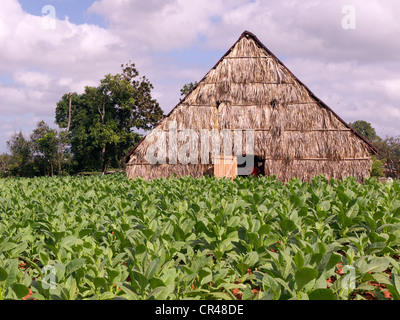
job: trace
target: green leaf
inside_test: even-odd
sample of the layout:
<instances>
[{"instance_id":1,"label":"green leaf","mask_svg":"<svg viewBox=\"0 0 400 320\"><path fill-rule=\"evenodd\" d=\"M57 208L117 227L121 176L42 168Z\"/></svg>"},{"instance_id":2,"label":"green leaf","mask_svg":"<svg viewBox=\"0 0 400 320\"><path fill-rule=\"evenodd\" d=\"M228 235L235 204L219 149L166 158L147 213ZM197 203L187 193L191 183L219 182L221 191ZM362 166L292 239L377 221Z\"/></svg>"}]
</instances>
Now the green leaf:
<instances>
[{"instance_id":1,"label":"green leaf","mask_svg":"<svg viewBox=\"0 0 400 320\"><path fill-rule=\"evenodd\" d=\"M222 292L211 292L210 295L212 297L219 300L232 300L231 296L226 293Z\"/></svg>"},{"instance_id":2,"label":"green leaf","mask_svg":"<svg viewBox=\"0 0 400 320\"><path fill-rule=\"evenodd\" d=\"M112 300L116 297L115 296L113 293L109 292L104 292L100 294L99 299L100 300Z\"/></svg>"},{"instance_id":3,"label":"green leaf","mask_svg":"<svg viewBox=\"0 0 400 320\"><path fill-rule=\"evenodd\" d=\"M158 287L164 287L166 286L164 282L160 279L156 277L152 277L149 281L150 285L152 289L156 289Z\"/></svg>"},{"instance_id":4,"label":"green leaf","mask_svg":"<svg viewBox=\"0 0 400 320\"><path fill-rule=\"evenodd\" d=\"M242 296L242 300L250 300L254 299L254 295L255 296L250 286L246 286L246 287L243 291Z\"/></svg>"},{"instance_id":5,"label":"green leaf","mask_svg":"<svg viewBox=\"0 0 400 320\"><path fill-rule=\"evenodd\" d=\"M158 256L156 259L152 260L147 268L145 273L145 277L148 279L151 279L157 272L160 266L160 259Z\"/></svg>"},{"instance_id":6,"label":"green leaf","mask_svg":"<svg viewBox=\"0 0 400 320\"><path fill-rule=\"evenodd\" d=\"M297 251L294 257L294 259L293 259L298 270L299 269L303 267L305 262L303 253L301 251Z\"/></svg>"},{"instance_id":7,"label":"green leaf","mask_svg":"<svg viewBox=\"0 0 400 320\"><path fill-rule=\"evenodd\" d=\"M324 289L320 288L322 289L317 289L308 294L310 300L336 300L336 297L332 290L328 289Z\"/></svg>"},{"instance_id":8,"label":"green leaf","mask_svg":"<svg viewBox=\"0 0 400 320\"><path fill-rule=\"evenodd\" d=\"M12 285L16 278L18 271L18 260L16 259L12 259L14 260L11 260L7 268L8 273L5 285L5 289Z\"/></svg>"},{"instance_id":9,"label":"green leaf","mask_svg":"<svg viewBox=\"0 0 400 320\"><path fill-rule=\"evenodd\" d=\"M392 299L395 300L400 300L400 277L398 272L397 269L393 268L391 274L392 278L391 282L393 283L391 284L386 284L387 289L388 289L392 296Z\"/></svg>"},{"instance_id":10,"label":"green leaf","mask_svg":"<svg viewBox=\"0 0 400 320\"><path fill-rule=\"evenodd\" d=\"M335 253L331 253L328 261L325 267L326 272L327 271L335 267L341 260L341 255Z\"/></svg>"},{"instance_id":11,"label":"green leaf","mask_svg":"<svg viewBox=\"0 0 400 320\"><path fill-rule=\"evenodd\" d=\"M281 293L281 287L279 283L271 276L267 274L265 274L259 271L255 271L254 274L256 277L256 282L262 289L266 294L263 299L278 300L280 299Z\"/></svg>"},{"instance_id":12,"label":"green leaf","mask_svg":"<svg viewBox=\"0 0 400 320\"><path fill-rule=\"evenodd\" d=\"M74 259L69 262L66 266L66 277L70 275L71 273L76 271L81 268L81 267L85 265L86 261L86 259L78 258L80 259Z\"/></svg>"},{"instance_id":13,"label":"green leaf","mask_svg":"<svg viewBox=\"0 0 400 320\"><path fill-rule=\"evenodd\" d=\"M43 251L40 251L39 253L40 259L43 264L43 265L47 265L49 261L49 257L47 252Z\"/></svg>"},{"instance_id":14,"label":"green leaf","mask_svg":"<svg viewBox=\"0 0 400 320\"><path fill-rule=\"evenodd\" d=\"M295 274L295 281L299 290L300 290L306 285L310 282L318 277L318 271L312 268L308 267L305 267L298 269Z\"/></svg>"},{"instance_id":15,"label":"green leaf","mask_svg":"<svg viewBox=\"0 0 400 320\"><path fill-rule=\"evenodd\" d=\"M246 273L249 268L249 265L245 263L241 262L240 262L236 264L236 268L237 268L241 276L242 276Z\"/></svg>"},{"instance_id":16,"label":"green leaf","mask_svg":"<svg viewBox=\"0 0 400 320\"><path fill-rule=\"evenodd\" d=\"M389 267L390 263L388 259L378 257L374 257L367 263L363 263L363 259L359 259L355 264L355 266L359 268L359 273L363 274L371 272L382 272L386 270Z\"/></svg>"},{"instance_id":17,"label":"green leaf","mask_svg":"<svg viewBox=\"0 0 400 320\"><path fill-rule=\"evenodd\" d=\"M250 252L245 256L244 261L244 263L248 265L249 267L253 267L259 260L259 256L258 253L253 251L254 252Z\"/></svg>"},{"instance_id":18,"label":"green leaf","mask_svg":"<svg viewBox=\"0 0 400 320\"><path fill-rule=\"evenodd\" d=\"M358 215L359 211L359 207L357 203L355 203L348 211L346 214L348 218L353 219Z\"/></svg>"},{"instance_id":19,"label":"green leaf","mask_svg":"<svg viewBox=\"0 0 400 320\"><path fill-rule=\"evenodd\" d=\"M140 244L136 246L135 249L135 253L137 254L141 254L147 251L147 247L143 244Z\"/></svg>"},{"instance_id":20,"label":"green leaf","mask_svg":"<svg viewBox=\"0 0 400 320\"><path fill-rule=\"evenodd\" d=\"M173 234L175 241L185 241L186 237L186 235L184 231L178 225L174 224L174 230Z\"/></svg>"},{"instance_id":21,"label":"green leaf","mask_svg":"<svg viewBox=\"0 0 400 320\"><path fill-rule=\"evenodd\" d=\"M17 295L18 299L22 299L23 298L29 294L29 288L26 286L22 284L13 283L12 288L15 294Z\"/></svg>"},{"instance_id":22,"label":"green leaf","mask_svg":"<svg viewBox=\"0 0 400 320\"><path fill-rule=\"evenodd\" d=\"M149 282L146 276L142 273L136 270L133 270L133 274L134 278L138 284L139 286L139 288L142 293L144 292L146 288L149 283Z\"/></svg>"},{"instance_id":23,"label":"green leaf","mask_svg":"<svg viewBox=\"0 0 400 320\"><path fill-rule=\"evenodd\" d=\"M5 281L7 279L8 275L7 271L4 269L0 267L0 281Z\"/></svg>"},{"instance_id":24,"label":"green leaf","mask_svg":"<svg viewBox=\"0 0 400 320\"><path fill-rule=\"evenodd\" d=\"M283 232L288 233L294 231L296 228L296 224L291 220L282 220L279 225Z\"/></svg>"},{"instance_id":25,"label":"green leaf","mask_svg":"<svg viewBox=\"0 0 400 320\"><path fill-rule=\"evenodd\" d=\"M331 206L331 201L323 201L318 203L317 208L318 209L321 211L325 211L325 212L329 211L329 210Z\"/></svg>"},{"instance_id":26,"label":"green leaf","mask_svg":"<svg viewBox=\"0 0 400 320\"><path fill-rule=\"evenodd\" d=\"M134 300L138 300L139 298L139 296L134 287L124 282L118 282L117 284L121 289L127 295L128 299Z\"/></svg>"},{"instance_id":27,"label":"green leaf","mask_svg":"<svg viewBox=\"0 0 400 320\"><path fill-rule=\"evenodd\" d=\"M105 285L106 284L106 280L104 278L100 277L95 277L93 280L93 284L95 285L96 289L98 289Z\"/></svg>"},{"instance_id":28,"label":"green leaf","mask_svg":"<svg viewBox=\"0 0 400 320\"><path fill-rule=\"evenodd\" d=\"M172 268L164 271L160 277L160 279L164 282L166 286L174 286L175 282L176 274L176 270Z\"/></svg>"},{"instance_id":29,"label":"green leaf","mask_svg":"<svg viewBox=\"0 0 400 320\"><path fill-rule=\"evenodd\" d=\"M157 287L152 291L147 299L151 299L153 298L156 300L167 300L168 296L170 295L171 291L168 287L164 287L158 286L160 287Z\"/></svg>"}]
</instances>

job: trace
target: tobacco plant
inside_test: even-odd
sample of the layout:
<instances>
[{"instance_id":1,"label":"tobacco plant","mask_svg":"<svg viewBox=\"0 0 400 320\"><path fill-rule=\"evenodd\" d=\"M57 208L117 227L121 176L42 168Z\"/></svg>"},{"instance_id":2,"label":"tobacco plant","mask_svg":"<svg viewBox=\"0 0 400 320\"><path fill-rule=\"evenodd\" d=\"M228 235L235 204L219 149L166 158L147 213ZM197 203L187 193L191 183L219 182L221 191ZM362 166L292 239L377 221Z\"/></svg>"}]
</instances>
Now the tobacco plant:
<instances>
[{"instance_id":1,"label":"tobacco plant","mask_svg":"<svg viewBox=\"0 0 400 320\"><path fill-rule=\"evenodd\" d=\"M363 185L352 179L339 181L316 177L310 184L294 179L284 185L273 177L249 178L238 177L234 181L210 177L155 180L150 182L139 179L131 180L122 175L20 179L0 179L0 299L76 300L89 299L300 299L364 299L371 296L375 299L400 299L399 261L400 223L400 187L397 182L382 184L373 179L367 179Z\"/></svg>"}]
</instances>

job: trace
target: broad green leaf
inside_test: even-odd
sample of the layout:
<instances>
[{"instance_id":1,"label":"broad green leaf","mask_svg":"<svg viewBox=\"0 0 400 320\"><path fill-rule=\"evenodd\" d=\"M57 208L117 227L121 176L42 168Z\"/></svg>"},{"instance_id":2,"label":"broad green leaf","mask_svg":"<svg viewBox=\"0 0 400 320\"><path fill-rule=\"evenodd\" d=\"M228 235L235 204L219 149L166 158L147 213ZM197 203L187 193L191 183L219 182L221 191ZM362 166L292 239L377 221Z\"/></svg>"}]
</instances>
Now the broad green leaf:
<instances>
[{"instance_id":1,"label":"broad green leaf","mask_svg":"<svg viewBox=\"0 0 400 320\"><path fill-rule=\"evenodd\" d=\"M244 258L243 262L249 266L249 267L253 267L259 260L259 256L258 253L253 251L254 252L249 252Z\"/></svg>"},{"instance_id":2,"label":"broad green leaf","mask_svg":"<svg viewBox=\"0 0 400 320\"><path fill-rule=\"evenodd\" d=\"M323 201L319 203L318 202L317 208L322 211L329 211L329 210L331 206L331 202L329 201Z\"/></svg>"},{"instance_id":3,"label":"broad green leaf","mask_svg":"<svg viewBox=\"0 0 400 320\"><path fill-rule=\"evenodd\" d=\"M299 269L298 269L295 274L295 281L299 290L300 290L310 282L318 277L318 271L312 268L308 267L304 267Z\"/></svg>"},{"instance_id":4,"label":"broad green leaf","mask_svg":"<svg viewBox=\"0 0 400 320\"><path fill-rule=\"evenodd\" d=\"M176 270L174 269L168 269L164 271L160 277L160 279L164 282L166 286L170 286L175 284L176 272Z\"/></svg>"},{"instance_id":5,"label":"broad green leaf","mask_svg":"<svg viewBox=\"0 0 400 320\"><path fill-rule=\"evenodd\" d=\"M140 290L140 292L144 292L146 288L149 283L149 282L146 276L142 273L136 270L133 270L132 272L135 280L136 280Z\"/></svg>"},{"instance_id":6,"label":"broad green leaf","mask_svg":"<svg viewBox=\"0 0 400 320\"><path fill-rule=\"evenodd\" d=\"M247 271L250 267L248 264L241 262L240 262L236 264L236 268L237 268L241 276L243 276Z\"/></svg>"},{"instance_id":7,"label":"broad green leaf","mask_svg":"<svg viewBox=\"0 0 400 320\"><path fill-rule=\"evenodd\" d=\"M320 288L321 289L317 289L308 294L310 300L336 300L336 297L332 290L328 289L324 289Z\"/></svg>"},{"instance_id":8,"label":"broad green leaf","mask_svg":"<svg viewBox=\"0 0 400 320\"><path fill-rule=\"evenodd\" d=\"M29 294L29 288L26 286L22 284L14 283L12 286L12 288L14 292L17 296L18 299L22 299L23 298Z\"/></svg>"},{"instance_id":9,"label":"broad green leaf","mask_svg":"<svg viewBox=\"0 0 400 320\"><path fill-rule=\"evenodd\" d=\"M276 300L280 299L281 293L281 287L279 283L274 278L267 274L265 274L259 271L255 271L254 274L256 277L256 282L262 289L266 294L263 298L264 299Z\"/></svg>"},{"instance_id":10,"label":"broad green leaf","mask_svg":"<svg viewBox=\"0 0 400 320\"><path fill-rule=\"evenodd\" d=\"M348 218L353 219L358 215L359 211L359 207L357 203L355 203L347 212L346 214Z\"/></svg>"},{"instance_id":11,"label":"broad green leaf","mask_svg":"<svg viewBox=\"0 0 400 320\"><path fill-rule=\"evenodd\" d=\"M146 299L150 299L154 298L156 300L167 300L171 292L170 288L166 287L162 287L160 286L158 287L157 287L150 293L148 298Z\"/></svg>"},{"instance_id":12,"label":"broad green leaf","mask_svg":"<svg viewBox=\"0 0 400 320\"><path fill-rule=\"evenodd\" d=\"M150 285L152 289L156 289L158 287L164 287L166 286L164 282L160 279L156 277L152 277L149 281Z\"/></svg>"},{"instance_id":13,"label":"broad green leaf","mask_svg":"<svg viewBox=\"0 0 400 320\"><path fill-rule=\"evenodd\" d=\"M151 261L146 270L145 276L147 279L151 279L157 272L160 267L160 259L158 256L157 258Z\"/></svg>"},{"instance_id":14,"label":"broad green leaf","mask_svg":"<svg viewBox=\"0 0 400 320\"><path fill-rule=\"evenodd\" d=\"M95 285L96 289L98 289L105 285L106 284L106 280L103 278L99 277L95 277L93 280L93 284Z\"/></svg>"},{"instance_id":15,"label":"broad green leaf","mask_svg":"<svg viewBox=\"0 0 400 320\"><path fill-rule=\"evenodd\" d=\"M121 288L121 290L126 294L128 299L134 300L138 300L140 297L138 293L137 292L134 287L124 282L120 282L116 284Z\"/></svg>"},{"instance_id":16,"label":"broad green leaf","mask_svg":"<svg viewBox=\"0 0 400 320\"><path fill-rule=\"evenodd\" d=\"M115 296L113 293L109 292L104 292L100 294L99 299L100 300L112 300L116 297Z\"/></svg>"},{"instance_id":17,"label":"broad green leaf","mask_svg":"<svg viewBox=\"0 0 400 320\"><path fill-rule=\"evenodd\" d=\"M0 267L0 281L5 281L7 279L8 275L7 271L3 268Z\"/></svg>"},{"instance_id":18,"label":"broad green leaf","mask_svg":"<svg viewBox=\"0 0 400 320\"><path fill-rule=\"evenodd\" d=\"M295 262L297 269L299 269L303 267L305 262L303 253L301 251L297 251L293 259L294 263Z\"/></svg>"},{"instance_id":19,"label":"broad green leaf","mask_svg":"<svg viewBox=\"0 0 400 320\"><path fill-rule=\"evenodd\" d=\"M9 263L8 267L7 268L7 274L8 272L7 278L5 284L5 289L12 285L15 280L17 276L18 270L18 259L12 259Z\"/></svg>"},{"instance_id":20,"label":"broad green leaf","mask_svg":"<svg viewBox=\"0 0 400 320\"><path fill-rule=\"evenodd\" d=\"M386 270L389 266L390 264L388 259L384 258L377 257L373 257L369 262L366 262L366 261L362 259L358 260L355 264L355 267L358 268L359 272L363 274L371 272L382 272Z\"/></svg>"},{"instance_id":21,"label":"broad green leaf","mask_svg":"<svg viewBox=\"0 0 400 320\"><path fill-rule=\"evenodd\" d=\"M78 258L80 259L74 259L69 262L66 266L66 276L68 276L72 273L76 271L85 265L86 261L86 259Z\"/></svg>"},{"instance_id":22,"label":"broad green leaf","mask_svg":"<svg viewBox=\"0 0 400 320\"><path fill-rule=\"evenodd\" d=\"M296 228L296 224L291 220L284 220L279 223L281 224L279 224L283 232L288 233L294 231Z\"/></svg>"}]
</instances>

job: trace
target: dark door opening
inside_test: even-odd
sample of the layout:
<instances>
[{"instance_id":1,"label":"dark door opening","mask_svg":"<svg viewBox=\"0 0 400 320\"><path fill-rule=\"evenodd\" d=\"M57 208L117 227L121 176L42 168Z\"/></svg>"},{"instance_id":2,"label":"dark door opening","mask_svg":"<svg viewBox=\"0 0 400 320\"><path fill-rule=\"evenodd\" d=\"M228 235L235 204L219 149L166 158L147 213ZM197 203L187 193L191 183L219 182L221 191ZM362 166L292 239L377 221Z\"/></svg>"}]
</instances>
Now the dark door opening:
<instances>
[{"instance_id":1,"label":"dark door opening","mask_svg":"<svg viewBox=\"0 0 400 320\"><path fill-rule=\"evenodd\" d=\"M251 176L256 177L260 175L264 175L265 177L265 159L259 156L249 155L245 155L247 156L239 156L237 157L238 167L238 175L241 176Z\"/></svg>"}]
</instances>

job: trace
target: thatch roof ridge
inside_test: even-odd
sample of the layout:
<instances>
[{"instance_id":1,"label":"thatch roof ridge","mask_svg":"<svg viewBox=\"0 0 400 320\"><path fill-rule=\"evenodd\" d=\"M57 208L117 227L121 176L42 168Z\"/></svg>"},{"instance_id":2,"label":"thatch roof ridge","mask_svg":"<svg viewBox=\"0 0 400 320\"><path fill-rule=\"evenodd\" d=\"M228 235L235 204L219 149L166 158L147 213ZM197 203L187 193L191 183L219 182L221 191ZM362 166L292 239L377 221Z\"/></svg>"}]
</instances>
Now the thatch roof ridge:
<instances>
[{"instance_id":1,"label":"thatch roof ridge","mask_svg":"<svg viewBox=\"0 0 400 320\"><path fill-rule=\"evenodd\" d=\"M226 58L240 41L244 38L251 38L259 47L265 51L283 67L287 70L292 77L302 86L303 86L311 97L316 100L317 104L326 109L330 112L347 128L354 134L364 142L366 143L369 149L372 154L379 154L378 150L364 137L359 133L351 127L340 117L327 105L321 100L302 82L285 66L283 62L270 51L254 34L246 30L241 35L239 38L231 47L206 74L187 94L184 98L180 100L178 104L161 120L157 123L156 127L160 126L188 97L193 91L197 89L208 76L212 70L216 69L221 62ZM129 162L130 157L139 146L146 138L146 135L128 154L125 159L125 163Z\"/></svg>"}]
</instances>

